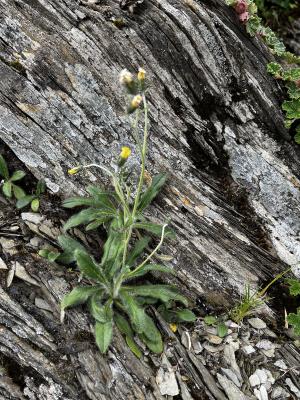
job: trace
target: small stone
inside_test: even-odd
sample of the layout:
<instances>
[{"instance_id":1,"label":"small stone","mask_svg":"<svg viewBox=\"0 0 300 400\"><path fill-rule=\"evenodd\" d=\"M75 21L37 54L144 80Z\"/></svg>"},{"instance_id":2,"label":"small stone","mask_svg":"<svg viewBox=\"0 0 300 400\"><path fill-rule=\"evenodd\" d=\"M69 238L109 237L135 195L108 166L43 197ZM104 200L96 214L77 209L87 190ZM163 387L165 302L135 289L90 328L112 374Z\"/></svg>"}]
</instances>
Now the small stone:
<instances>
[{"instance_id":1,"label":"small stone","mask_svg":"<svg viewBox=\"0 0 300 400\"><path fill-rule=\"evenodd\" d=\"M244 394L232 381L228 379L224 376L218 373L217 374L217 378L221 386L225 392L229 400L249 400L249 397Z\"/></svg>"},{"instance_id":2,"label":"small stone","mask_svg":"<svg viewBox=\"0 0 300 400\"><path fill-rule=\"evenodd\" d=\"M176 378L175 374L170 363L164 354L162 358L161 366L158 371L156 378L156 382L159 388L161 395L176 396L179 394L179 389Z\"/></svg>"},{"instance_id":3,"label":"small stone","mask_svg":"<svg viewBox=\"0 0 300 400\"><path fill-rule=\"evenodd\" d=\"M256 345L257 348L261 349L264 354L268 357L274 357L275 353L275 345L270 341L266 339L262 339L264 340L259 341Z\"/></svg>"},{"instance_id":4,"label":"small stone","mask_svg":"<svg viewBox=\"0 0 300 400\"><path fill-rule=\"evenodd\" d=\"M23 212L25 213L21 213L21 217L23 221L27 221L35 224L38 225L44 218L41 214L37 213L29 212Z\"/></svg>"},{"instance_id":5,"label":"small stone","mask_svg":"<svg viewBox=\"0 0 300 400\"><path fill-rule=\"evenodd\" d=\"M39 297L36 297L35 300L35 304L37 307L47 311L53 312L53 309L48 302L43 299Z\"/></svg>"},{"instance_id":6,"label":"small stone","mask_svg":"<svg viewBox=\"0 0 300 400\"><path fill-rule=\"evenodd\" d=\"M264 335L274 338L278 338L277 337L276 333L275 333L271 330L268 328L264 329Z\"/></svg>"},{"instance_id":7,"label":"small stone","mask_svg":"<svg viewBox=\"0 0 300 400\"><path fill-rule=\"evenodd\" d=\"M181 341L184 346L189 350L191 349L191 339L189 333L187 331L183 331L181 335Z\"/></svg>"},{"instance_id":8,"label":"small stone","mask_svg":"<svg viewBox=\"0 0 300 400\"><path fill-rule=\"evenodd\" d=\"M24 267L19 262L15 262L15 276L16 276L26 282L32 284L36 286L40 286L36 280L29 275Z\"/></svg>"},{"instance_id":9,"label":"small stone","mask_svg":"<svg viewBox=\"0 0 300 400\"><path fill-rule=\"evenodd\" d=\"M226 376L229 379L238 387L241 387L241 385L240 381L239 381L237 376L233 370L225 368L221 368L222 371Z\"/></svg>"},{"instance_id":10,"label":"small stone","mask_svg":"<svg viewBox=\"0 0 300 400\"><path fill-rule=\"evenodd\" d=\"M295 385L290 378L287 378L285 381L285 382L289 387L292 392L298 397L296 398L300 398L300 391Z\"/></svg>"},{"instance_id":11,"label":"small stone","mask_svg":"<svg viewBox=\"0 0 300 400\"><path fill-rule=\"evenodd\" d=\"M239 327L239 325L234 322L230 320L229 320L225 322L225 325L229 328L234 329L238 329Z\"/></svg>"},{"instance_id":12,"label":"small stone","mask_svg":"<svg viewBox=\"0 0 300 400\"><path fill-rule=\"evenodd\" d=\"M290 398L290 393L285 390L285 389L280 386L276 386L273 391L271 397L273 399L275 399L282 400L286 398Z\"/></svg>"},{"instance_id":13,"label":"small stone","mask_svg":"<svg viewBox=\"0 0 300 400\"><path fill-rule=\"evenodd\" d=\"M263 386L262 386L258 389L254 389L254 393L258 400L268 400L268 394L266 388Z\"/></svg>"},{"instance_id":14,"label":"small stone","mask_svg":"<svg viewBox=\"0 0 300 400\"><path fill-rule=\"evenodd\" d=\"M288 369L288 368L283 359L281 359L277 360L274 364L274 366L278 367L279 369L284 370Z\"/></svg>"},{"instance_id":15,"label":"small stone","mask_svg":"<svg viewBox=\"0 0 300 400\"><path fill-rule=\"evenodd\" d=\"M220 345L218 346L214 345L210 345L210 344L206 342L206 343L203 344L203 348L209 352L211 353L215 353L220 352L224 350L224 345Z\"/></svg>"},{"instance_id":16,"label":"small stone","mask_svg":"<svg viewBox=\"0 0 300 400\"><path fill-rule=\"evenodd\" d=\"M258 376L255 373L253 374L249 377L249 382L251 386L252 387L259 386L260 384L260 380Z\"/></svg>"},{"instance_id":17,"label":"small stone","mask_svg":"<svg viewBox=\"0 0 300 400\"><path fill-rule=\"evenodd\" d=\"M257 369L249 378L249 382L252 387L257 386L263 384L267 384L265 383L270 382L272 385L275 381L270 371L265 369Z\"/></svg>"},{"instance_id":18,"label":"small stone","mask_svg":"<svg viewBox=\"0 0 300 400\"><path fill-rule=\"evenodd\" d=\"M265 329L267 326L265 322L259 318L250 318L252 319L248 319L248 322L253 328L258 329Z\"/></svg>"},{"instance_id":19,"label":"small stone","mask_svg":"<svg viewBox=\"0 0 300 400\"><path fill-rule=\"evenodd\" d=\"M0 269L4 269L7 270L8 268L6 264L0 256Z\"/></svg>"},{"instance_id":20,"label":"small stone","mask_svg":"<svg viewBox=\"0 0 300 400\"><path fill-rule=\"evenodd\" d=\"M251 345L247 345L242 348L243 352L247 355L249 355L255 352L256 351L254 347Z\"/></svg>"},{"instance_id":21,"label":"small stone","mask_svg":"<svg viewBox=\"0 0 300 400\"><path fill-rule=\"evenodd\" d=\"M222 343L222 338L218 337L220 336L213 335L209 335L207 338L209 342L213 344L218 345Z\"/></svg>"},{"instance_id":22,"label":"small stone","mask_svg":"<svg viewBox=\"0 0 300 400\"><path fill-rule=\"evenodd\" d=\"M17 248L17 244L14 240L10 239L7 239L3 237L0 238L0 243L2 247L3 251L4 254L13 255L17 254L18 252Z\"/></svg>"},{"instance_id":23,"label":"small stone","mask_svg":"<svg viewBox=\"0 0 300 400\"><path fill-rule=\"evenodd\" d=\"M203 351L203 347L199 341L193 340L192 339L192 344L195 354L199 354Z\"/></svg>"}]
</instances>

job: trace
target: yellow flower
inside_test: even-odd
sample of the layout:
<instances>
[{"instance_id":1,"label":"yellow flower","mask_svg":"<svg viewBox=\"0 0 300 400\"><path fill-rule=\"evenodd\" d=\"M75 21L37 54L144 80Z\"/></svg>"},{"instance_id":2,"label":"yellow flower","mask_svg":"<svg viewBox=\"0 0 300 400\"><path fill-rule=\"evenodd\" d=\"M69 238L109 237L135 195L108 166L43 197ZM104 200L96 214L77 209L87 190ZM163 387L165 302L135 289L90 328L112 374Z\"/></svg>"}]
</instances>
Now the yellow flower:
<instances>
[{"instance_id":1,"label":"yellow flower","mask_svg":"<svg viewBox=\"0 0 300 400\"><path fill-rule=\"evenodd\" d=\"M171 323L169 326L173 333L174 331L174 334L177 330L177 325L175 323Z\"/></svg>"},{"instance_id":2,"label":"yellow flower","mask_svg":"<svg viewBox=\"0 0 300 400\"><path fill-rule=\"evenodd\" d=\"M81 166L77 166L77 167L72 168L68 170L68 174L71 175L77 174L81 168Z\"/></svg>"},{"instance_id":3,"label":"yellow flower","mask_svg":"<svg viewBox=\"0 0 300 400\"><path fill-rule=\"evenodd\" d=\"M126 160L127 160L131 153L131 149L129 147L125 146L123 147L122 148L120 155L121 159Z\"/></svg>"},{"instance_id":4,"label":"yellow flower","mask_svg":"<svg viewBox=\"0 0 300 400\"><path fill-rule=\"evenodd\" d=\"M137 77L139 81L144 81L145 79L146 71L142 68L140 67L138 71L138 73Z\"/></svg>"},{"instance_id":5,"label":"yellow flower","mask_svg":"<svg viewBox=\"0 0 300 400\"><path fill-rule=\"evenodd\" d=\"M142 97L141 95L138 95L134 96L134 97L131 102L131 106L133 110L134 108L134 110L138 108L140 105L142 101Z\"/></svg>"},{"instance_id":6,"label":"yellow flower","mask_svg":"<svg viewBox=\"0 0 300 400\"><path fill-rule=\"evenodd\" d=\"M120 74L119 76L119 80L121 84L126 85L131 84L133 80L133 76L132 75L127 69L123 69Z\"/></svg>"}]
</instances>

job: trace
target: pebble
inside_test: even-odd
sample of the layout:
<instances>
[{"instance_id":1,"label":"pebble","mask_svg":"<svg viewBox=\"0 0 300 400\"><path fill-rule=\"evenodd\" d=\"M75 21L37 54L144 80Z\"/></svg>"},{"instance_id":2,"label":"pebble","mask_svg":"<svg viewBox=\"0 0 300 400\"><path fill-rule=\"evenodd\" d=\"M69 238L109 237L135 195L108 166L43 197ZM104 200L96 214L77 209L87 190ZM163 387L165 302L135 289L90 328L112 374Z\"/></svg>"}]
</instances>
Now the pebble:
<instances>
[{"instance_id":1,"label":"pebble","mask_svg":"<svg viewBox=\"0 0 300 400\"><path fill-rule=\"evenodd\" d=\"M199 354L203 351L203 347L200 342L196 340L192 340L192 344L195 354Z\"/></svg>"},{"instance_id":2,"label":"pebble","mask_svg":"<svg viewBox=\"0 0 300 400\"><path fill-rule=\"evenodd\" d=\"M41 223L41 222L44 218L41 214L37 213L29 212L23 212L25 213L21 213L21 217L23 221L26 221L31 222L37 225L37 224Z\"/></svg>"},{"instance_id":3,"label":"pebble","mask_svg":"<svg viewBox=\"0 0 300 400\"><path fill-rule=\"evenodd\" d=\"M255 352L256 351L254 347L251 345L247 345L242 348L243 352L247 355L249 355Z\"/></svg>"},{"instance_id":4,"label":"pebble","mask_svg":"<svg viewBox=\"0 0 300 400\"><path fill-rule=\"evenodd\" d=\"M258 329L265 329L267 326L265 322L259 318L251 318L247 320L249 321L248 322L253 328Z\"/></svg>"},{"instance_id":5,"label":"pebble","mask_svg":"<svg viewBox=\"0 0 300 400\"><path fill-rule=\"evenodd\" d=\"M230 369L225 368L221 368L222 372L226 375L226 377L232 381L237 387L241 387L241 384L235 372Z\"/></svg>"},{"instance_id":6,"label":"pebble","mask_svg":"<svg viewBox=\"0 0 300 400\"><path fill-rule=\"evenodd\" d=\"M203 348L209 352L211 353L215 353L220 352L224 350L224 345L220 345L216 346L217 345L211 345L207 342L203 344Z\"/></svg>"},{"instance_id":7,"label":"pebble","mask_svg":"<svg viewBox=\"0 0 300 400\"><path fill-rule=\"evenodd\" d=\"M285 364L284 360L281 359L277 360L274 364L274 366L278 367L280 369L284 370L288 369L287 365Z\"/></svg>"},{"instance_id":8,"label":"pebble","mask_svg":"<svg viewBox=\"0 0 300 400\"><path fill-rule=\"evenodd\" d=\"M0 269L4 269L7 270L8 268L6 264L0 256Z\"/></svg>"},{"instance_id":9,"label":"pebble","mask_svg":"<svg viewBox=\"0 0 300 400\"><path fill-rule=\"evenodd\" d=\"M257 399L260 400L268 400L268 394L266 388L263 386L262 386L258 389L254 389L254 393Z\"/></svg>"},{"instance_id":10,"label":"pebble","mask_svg":"<svg viewBox=\"0 0 300 400\"><path fill-rule=\"evenodd\" d=\"M285 390L285 389L280 386L276 386L273 391L271 397L272 399L276 399L281 400L286 398L290 398L290 393Z\"/></svg>"},{"instance_id":11,"label":"pebble","mask_svg":"<svg viewBox=\"0 0 300 400\"><path fill-rule=\"evenodd\" d=\"M267 384L268 382L272 384L276 381L275 380L272 375L270 371L266 369L257 369L249 378L249 382L252 387L258 386L262 384Z\"/></svg>"},{"instance_id":12,"label":"pebble","mask_svg":"<svg viewBox=\"0 0 300 400\"><path fill-rule=\"evenodd\" d=\"M187 331L183 331L181 335L181 341L184 346L189 350L191 349L191 339L189 333Z\"/></svg>"},{"instance_id":13,"label":"pebble","mask_svg":"<svg viewBox=\"0 0 300 400\"><path fill-rule=\"evenodd\" d=\"M19 262L15 262L15 276L24 281L31 284L38 286L40 286L38 282L28 274L26 270L23 265L22 266Z\"/></svg>"},{"instance_id":14,"label":"pebble","mask_svg":"<svg viewBox=\"0 0 300 400\"><path fill-rule=\"evenodd\" d=\"M4 254L13 255L17 254L18 253L16 241L2 237L0 239L0 243L2 247L3 251Z\"/></svg>"},{"instance_id":15,"label":"pebble","mask_svg":"<svg viewBox=\"0 0 300 400\"><path fill-rule=\"evenodd\" d=\"M207 338L209 342L213 344L218 345L222 343L222 338L218 337L220 336L213 335L209 335Z\"/></svg>"},{"instance_id":16,"label":"pebble","mask_svg":"<svg viewBox=\"0 0 300 400\"><path fill-rule=\"evenodd\" d=\"M290 378L287 378L285 381L285 382L289 387L292 392L298 397L296 398L300 398L300 391L295 385Z\"/></svg>"},{"instance_id":17,"label":"pebble","mask_svg":"<svg viewBox=\"0 0 300 400\"><path fill-rule=\"evenodd\" d=\"M39 297L36 297L35 300L35 304L37 307L47 311L53 312L53 309L49 303L43 299Z\"/></svg>"},{"instance_id":18,"label":"pebble","mask_svg":"<svg viewBox=\"0 0 300 400\"><path fill-rule=\"evenodd\" d=\"M221 386L225 392L229 400L249 400L249 397L244 394L232 381L228 379L224 376L218 373L217 374L217 378Z\"/></svg>"},{"instance_id":19,"label":"pebble","mask_svg":"<svg viewBox=\"0 0 300 400\"><path fill-rule=\"evenodd\" d=\"M177 396L179 393L179 389L176 378L175 374L170 363L165 355L163 355L162 358L161 366L158 371L156 378L156 382L159 388L160 392L162 396Z\"/></svg>"},{"instance_id":20,"label":"pebble","mask_svg":"<svg viewBox=\"0 0 300 400\"><path fill-rule=\"evenodd\" d=\"M268 357L274 357L275 353L275 345L270 341L266 339L262 339L264 340L259 341L256 345L257 348L261 349L264 354Z\"/></svg>"}]
</instances>

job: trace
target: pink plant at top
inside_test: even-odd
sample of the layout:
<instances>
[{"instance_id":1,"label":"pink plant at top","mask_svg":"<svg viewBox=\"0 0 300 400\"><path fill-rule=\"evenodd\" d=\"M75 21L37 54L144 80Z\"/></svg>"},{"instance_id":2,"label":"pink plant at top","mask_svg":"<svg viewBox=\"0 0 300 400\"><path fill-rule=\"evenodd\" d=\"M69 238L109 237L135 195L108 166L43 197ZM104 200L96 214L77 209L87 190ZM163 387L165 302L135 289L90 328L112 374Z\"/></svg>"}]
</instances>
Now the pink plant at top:
<instances>
[{"instance_id":1,"label":"pink plant at top","mask_svg":"<svg viewBox=\"0 0 300 400\"><path fill-rule=\"evenodd\" d=\"M235 11L240 15L242 15L246 13L248 9L248 4L246 0L238 0L235 6Z\"/></svg>"},{"instance_id":2,"label":"pink plant at top","mask_svg":"<svg viewBox=\"0 0 300 400\"><path fill-rule=\"evenodd\" d=\"M242 22L247 22L249 19L249 14L247 11L239 15L239 20Z\"/></svg>"}]
</instances>

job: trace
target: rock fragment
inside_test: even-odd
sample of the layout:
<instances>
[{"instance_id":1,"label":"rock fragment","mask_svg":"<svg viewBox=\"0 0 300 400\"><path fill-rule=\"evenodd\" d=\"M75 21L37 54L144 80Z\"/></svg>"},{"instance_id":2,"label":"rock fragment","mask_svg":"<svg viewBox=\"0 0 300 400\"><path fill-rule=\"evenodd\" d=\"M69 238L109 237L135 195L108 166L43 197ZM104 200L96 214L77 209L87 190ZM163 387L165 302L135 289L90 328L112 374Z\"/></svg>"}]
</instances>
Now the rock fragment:
<instances>
[{"instance_id":1,"label":"rock fragment","mask_svg":"<svg viewBox=\"0 0 300 400\"><path fill-rule=\"evenodd\" d=\"M265 329L267 326L265 322L259 318L251 318L247 320L249 321L248 322L253 328L261 330L259 329Z\"/></svg>"}]
</instances>

